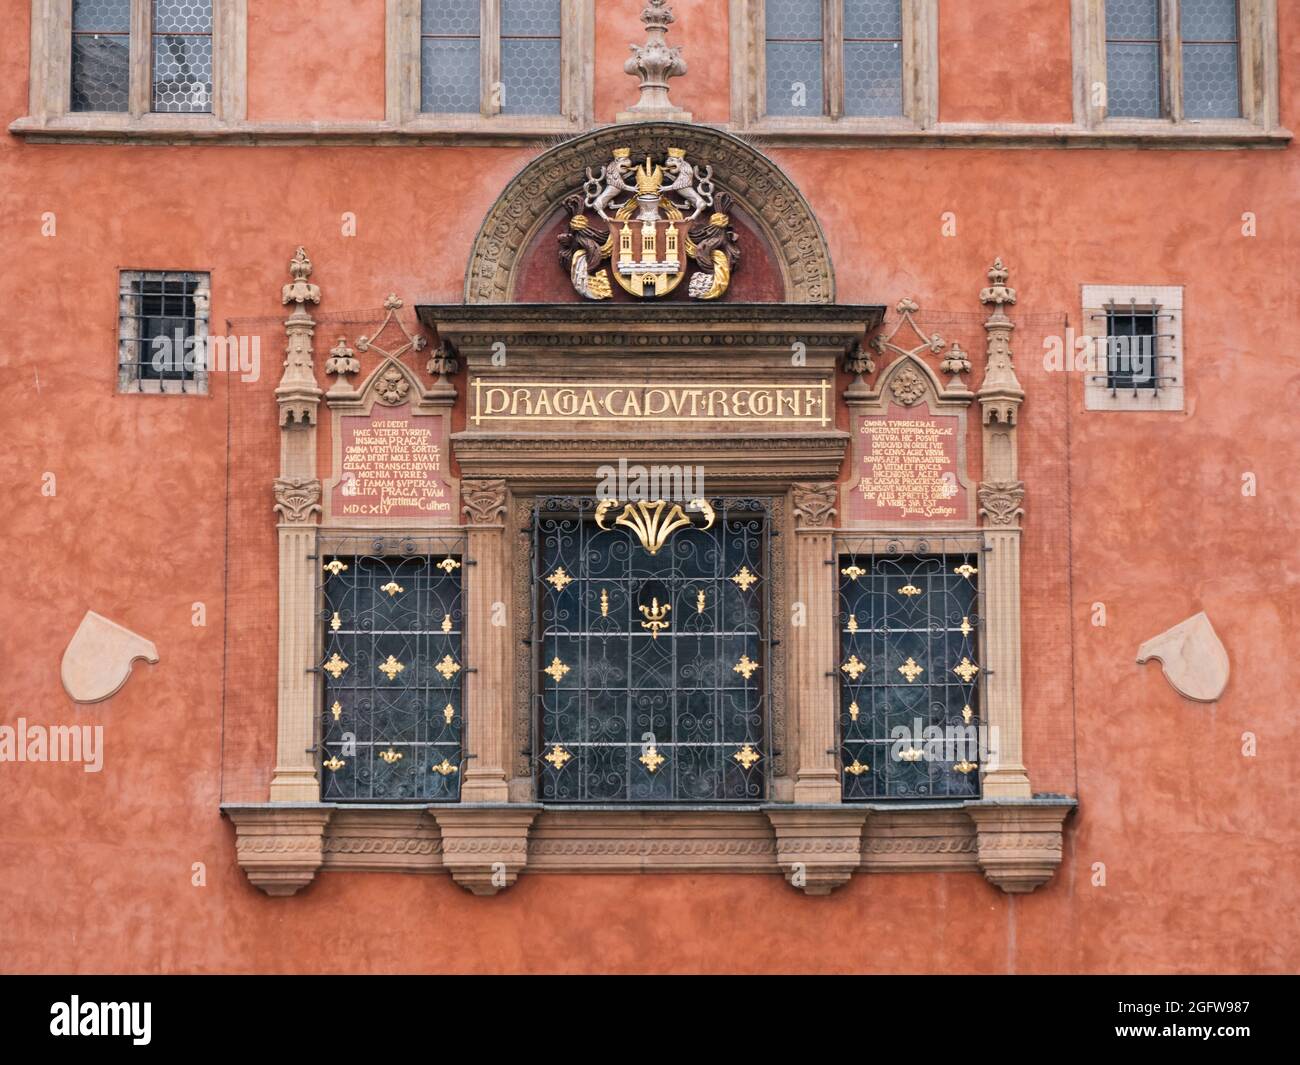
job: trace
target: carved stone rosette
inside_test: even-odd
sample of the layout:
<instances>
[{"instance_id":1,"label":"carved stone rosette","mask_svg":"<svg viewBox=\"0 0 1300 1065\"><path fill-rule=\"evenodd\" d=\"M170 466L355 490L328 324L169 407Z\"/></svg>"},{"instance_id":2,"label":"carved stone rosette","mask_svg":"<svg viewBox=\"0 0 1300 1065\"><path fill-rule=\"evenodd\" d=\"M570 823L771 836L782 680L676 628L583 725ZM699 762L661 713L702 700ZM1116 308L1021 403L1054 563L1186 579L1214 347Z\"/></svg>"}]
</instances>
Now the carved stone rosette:
<instances>
[{"instance_id":1,"label":"carved stone rosette","mask_svg":"<svg viewBox=\"0 0 1300 1065\"><path fill-rule=\"evenodd\" d=\"M506 483L504 479L464 480L461 486L463 511L472 525L496 524L506 508Z\"/></svg>"},{"instance_id":2,"label":"carved stone rosette","mask_svg":"<svg viewBox=\"0 0 1300 1065\"><path fill-rule=\"evenodd\" d=\"M834 483L815 484L811 483L796 483L792 486L794 513L801 528L827 528L833 526L838 510L837 505L838 485Z\"/></svg>"},{"instance_id":3,"label":"carved stone rosette","mask_svg":"<svg viewBox=\"0 0 1300 1065\"><path fill-rule=\"evenodd\" d=\"M282 523L291 524L309 523L313 516L319 516L322 512L321 502L322 485L318 479L308 478L276 478L274 489L276 502L274 508L278 514Z\"/></svg>"}]
</instances>

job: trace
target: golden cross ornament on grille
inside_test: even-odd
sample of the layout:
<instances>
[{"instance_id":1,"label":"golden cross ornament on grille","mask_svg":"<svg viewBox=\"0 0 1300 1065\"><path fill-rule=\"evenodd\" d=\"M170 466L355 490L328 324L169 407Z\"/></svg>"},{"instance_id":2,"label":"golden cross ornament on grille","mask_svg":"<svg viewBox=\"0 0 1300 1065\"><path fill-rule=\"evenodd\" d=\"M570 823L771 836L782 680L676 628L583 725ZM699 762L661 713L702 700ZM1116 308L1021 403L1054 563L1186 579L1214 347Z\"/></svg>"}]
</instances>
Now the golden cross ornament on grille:
<instances>
[{"instance_id":1,"label":"golden cross ornament on grille","mask_svg":"<svg viewBox=\"0 0 1300 1065\"><path fill-rule=\"evenodd\" d=\"M558 771L573 757L561 745L555 744L550 752L544 756L544 760L553 766Z\"/></svg>"},{"instance_id":2,"label":"golden cross ornament on grille","mask_svg":"<svg viewBox=\"0 0 1300 1065\"><path fill-rule=\"evenodd\" d=\"M747 566L742 565L741 569L733 576L730 579L743 591L748 591L751 586L758 581L758 577L752 573Z\"/></svg>"},{"instance_id":3,"label":"golden cross ornament on grille","mask_svg":"<svg viewBox=\"0 0 1300 1065\"><path fill-rule=\"evenodd\" d=\"M750 744L745 744L742 748L733 755L733 758L747 771L762 758Z\"/></svg>"},{"instance_id":4,"label":"golden cross ornament on grille","mask_svg":"<svg viewBox=\"0 0 1300 1065\"><path fill-rule=\"evenodd\" d=\"M440 673L446 680L450 680L462 667L452 659L450 655L445 655L443 659L435 666L436 671Z\"/></svg>"},{"instance_id":5,"label":"golden cross ornament on grille","mask_svg":"<svg viewBox=\"0 0 1300 1065\"><path fill-rule=\"evenodd\" d=\"M561 565L549 576L544 579L553 586L557 592L562 592L564 588L574 581Z\"/></svg>"},{"instance_id":6,"label":"golden cross ornament on grille","mask_svg":"<svg viewBox=\"0 0 1300 1065\"><path fill-rule=\"evenodd\" d=\"M345 761L340 759L336 756L332 756L331 758L323 762L324 767L334 772L346 765Z\"/></svg>"},{"instance_id":7,"label":"golden cross ornament on grille","mask_svg":"<svg viewBox=\"0 0 1300 1065\"><path fill-rule=\"evenodd\" d=\"M909 683L913 683L925 670L917 664L912 657L909 657L904 664L898 667L898 672L904 676Z\"/></svg>"},{"instance_id":8,"label":"golden cross ornament on grille","mask_svg":"<svg viewBox=\"0 0 1300 1065\"><path fill-rule=\"evenodd\" d=\"M336 682L344 671L348 669L350 664L341 658L335 651L329 660L324 664L323 668L333 676Z\"/></svg>"},{"instance_id":9,"label":"golden cross ornament on grille","mask_svg":"<svg viewBox=\"0 0 1300 1065\"><path fill-rule=\"evenodd\" d=\"M979 667L970 661L969 658L964 656L961 662L952 671L962 678L964 682L969 683L972 679L979 671Z\"/></svg>"},{"instance_id":10,"label":"golden cross ornament on grille","mask_svg":"<svg viewBox=\"0 0 1300 1065\"><path fill-rule=\"evenodd\" d=\"M859 660L856 654L852 654L848 660L839 668L855 682L866 670L867 666Z\"/></svg>"},{"instance_id":11,"label":"golden cross ornament on grille","mask_svg":"<svg viewBox=\"0 0 1300 1065\"><path fill-rule=\"evenodd\" d=\"M552 663L543 672L552 677L557 684L570 671L570 667L563 663L558 657L554 657Z\"/></svg>"},{"instance_id":12,"label":"golden cross ornament on grille","mask_svg":"<svg viewBox=\"0 0 1300 1065\"><path fill-rule=\"evenodd\" d=\"M740 674L748 681L759 667L759 664L749 659L748 654L742 654L739 661L733 668L733 672Z\"/></svg>"},{"instance_id":13,"label":"golden cross ornament on grille","mask_svg":"<svg viewBox=\"0 0 1300 1065\"><path fill-rule=\"evenodd\" d=\"M391 655L389 655L386 661L378 666L378 669L386 675L390 681L394 680L397 675L405 670L405 666Z\"/></svg>"},{"instance_id":14,"label":"golden cross ornament on grille","mask_svg":"<svg viewBox=\"0 0 1300 1065\"><path fill-rule=\"evenodd\" d=\"M666 760L663 756L658 753L655 745L651 744L645 750L638 760L653 774Z\"/></svg>"}]
</instances>

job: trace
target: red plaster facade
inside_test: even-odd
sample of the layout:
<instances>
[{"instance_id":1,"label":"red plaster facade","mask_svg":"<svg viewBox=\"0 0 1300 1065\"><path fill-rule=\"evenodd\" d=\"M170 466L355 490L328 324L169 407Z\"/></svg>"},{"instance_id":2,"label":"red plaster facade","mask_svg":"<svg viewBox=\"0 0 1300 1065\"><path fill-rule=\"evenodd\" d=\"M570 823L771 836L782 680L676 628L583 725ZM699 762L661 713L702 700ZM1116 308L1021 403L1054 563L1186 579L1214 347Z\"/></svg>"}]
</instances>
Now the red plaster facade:
<instances>
[{"instance_id":1,"label":"red plaster facade","mask_svg":"<svg viewBox=\"0 0 1300 1065\"><path fill-rule=\"evenodd\" d=\"M1080 332L1082 284L1183 285L1186 403L1182 413L1085 412L1081 376L1046 373L1027 327L1013 341L1025 400L1019 448L1028 494L1022 569L1025 760L1037 790L1078 797L1057 875L1029 896L1004 895L977 873L860 874L828 898L807 898L775 876L526 876L494 898L473 897L446 876L331 872L292 898L268 898L244 878L220 803L274 767L276 617L231 629L223 612L230 578L276 602L275 533L267 488L239 487L228 512L225 485L269 484L278 443L273 411L238 442L228 436L226 390L244 386L218 374L206 398L116 394L117 270L210 270L213 322L279 316L285 262L299 244L310 249L325 311L369 307L396 291L411 305L459 303L471 241L498 194L541 145L52 143L11 133L0 138L0 212L8 257L0 276L8 538L13 554L0 654L12 677L0 722L104 724L105 771L20 763L0 766L0 891L13 918L0 925L0 967L19 972L421 972L455 945L454 969L473 972L1289 972L1299 965L1300 731L1292 705L1300 674L1293 635L1300 621L1292 408L1300 381L1289 335L1300 324L1297 148L1278 148L770 146L766 151L806 196L830 244L838 303L891 305L905 295L942 312L980 314L976 295L994 255L1004 258L1020 296L1012 318L1054 314ZM381 121L385 115L384 4L378 0L254 3L248 17L248 118L254 122ZM940 121L1068 123L1072 114L1069 4L1008 0L995 8L943 1L939 27ZM88 608L152 639L161 653L108 702L75 707L59 685L59 656ZM699 122L726 125L731 111L727 3L678 0L672 36L692 66L671 94ZM1208 613L1232 660L1228 690L1212 705L1181 699L1154 664L1135 665L1138 644L1200 610ZM593 113L604 124L634 99L634 82L621 72L640 4L597 4ZM28 3L6 0L0 105L6 124L28 113ZM1281 126L1300 123L1300 16L1283 3L1278 30ZM273 389L282 349L264 346L262 391ZM335 337L322 322L314 345L319 366ZM271 464L243 475L240 445ZM233 655L245 665L223 693L223 664ZM343 212L356 214L356 236L340 235ZM375 928L402 928L376 950Z\"/></svg>"}]
</instances>

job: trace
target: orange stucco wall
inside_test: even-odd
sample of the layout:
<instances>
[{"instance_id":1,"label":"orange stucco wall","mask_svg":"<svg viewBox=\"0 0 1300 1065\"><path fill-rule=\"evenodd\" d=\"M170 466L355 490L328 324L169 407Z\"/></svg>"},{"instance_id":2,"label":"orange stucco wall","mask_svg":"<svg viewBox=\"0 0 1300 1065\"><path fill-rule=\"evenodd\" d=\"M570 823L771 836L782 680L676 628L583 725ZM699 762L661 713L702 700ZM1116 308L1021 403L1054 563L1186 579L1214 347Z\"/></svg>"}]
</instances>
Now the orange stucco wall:
<instances>
[{"instance_id":1,"label":"orange stucco wall","mask_svg":"<svg viewBox=\"0 0 1300 1065\"><path fill-rule=\"evenodd\" d=\"M816 212L832 246L840 302L891 304L905 294L943 312L979 312L975 296L994 255L1005 258L1021 298L1013 316L1060 315L1078 330L1082 283L1185 285L1186 412L1175 414L1084 413L1081 380L1043 373L1040 351L1016 346L1027 392L1020 441L1028 473L1025 561L1026 760L1037 790L1078 795L1058 876L1029 897L1007 897L976 875L860 875L827 899L807 899L775 877L524 877L497 898L475 899L444 877L326 873L296 898L270 899L250 886L235 863L233 829L217 812L233 788L268 779L274 755L274 619L226 632L227 569L275 602L270 490L234 499L227 536L226 472L275 454L274 414L228 449L226 389L239 386L218 377L209 399L115 395L118 268L210 269L213 323L277 314L288 256L307 245L329 310L375 307L390 290L412 303L459 301L468 247L483 213L534 149L52 145L0 135L0 386L4 400L7 570L0 652L8 678L0 722L104 724L107 751L101 774L66 765L0 764L0 969L23 971L593 971L1292 971L1300 964L1297 667L1300 575L1294 539L1298 307L1297 151L773 149ZM276 121L383 117L383 3L250 4L249 117ZM1069 120L1068 4L1007 0L998 5L942 5L943 119ZM107 703L73 707L58 684L59 658L87 607L155 640L162 656ZM1203 608L1229 648L1233 678L1217 705L1190 704L1133 656L1141 641ZM702 121L724 122L729 114L725 2L679 0L673 34L692 66L671 92ZM620 67L639 31L635 3L597 4L596 116L607 121L635 95ZM4 0L11 47L0 50L0 112L6 124L27 112L27 3ZM1300 123L1300 16L1281 5L1282 123ZM224 655L254 663L236 690L221 691ZM263 350L263 374L278 374L279 349ZM227 723L261 718L264 727L233 735ZM207 886L191 886L193 862L207 864ZM341 235L342 212L356 213L357 236ZM1258 236L1241 236L1243 212L1257 216ZM956 214L957 235L941 235L942 213ZM1241 755L1244 732L1257 736L1258 755ZM1254 473L1259 494L1242 496L1242 474ZM1107 625L1090 624L1094 603L1106 604ZM327 324L318 331L317 355L334 341ZM57 235L42 236L43 213L55 214ZM206 604L206 626L192 625L193 604ZM55 474L57 495L42 495L43 474Z\"/></svg>"}]
</instances>

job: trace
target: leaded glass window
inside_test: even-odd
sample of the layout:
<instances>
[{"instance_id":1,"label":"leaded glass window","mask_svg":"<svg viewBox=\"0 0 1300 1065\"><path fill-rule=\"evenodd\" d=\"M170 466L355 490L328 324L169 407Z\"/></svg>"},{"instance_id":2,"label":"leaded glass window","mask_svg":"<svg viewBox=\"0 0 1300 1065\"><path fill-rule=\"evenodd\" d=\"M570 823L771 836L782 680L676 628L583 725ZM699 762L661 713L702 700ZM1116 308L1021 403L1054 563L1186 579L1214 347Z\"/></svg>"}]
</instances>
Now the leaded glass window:
<instances>
[{"instance_id":1,"label":"leaded glass window","mask_svg":"<svg viewBox=\"0 0 1300 1065\"><path fill-rule=\"evenodd\" d=\"M480 72L480 0L424 0L421 12L421 110L428 112L455 113L478 113L481 105Z\"/></svg>"},{"instance_id":2,"label":"leaded glass window","mask_svg":"<svg viewBox=\"0 0 1300 1065\"><path fill-rule=\"evenodd\" d=\"M767 113L771 115L821 115L825 113L823 91L824 42L821 0L766 0L765 15L766 38L765 59Z\"/></svg>"},{"instance_id":3,"label":"leaded glass window","mask_svg":"<svg viewBox=\"0 0 1300 1065\"><path fill-rule=\"evenodd\" d=\"M896 116L902 114L902 63L903 40L901 5L899 0L844 0L844 114L849 115L872 116Z\"/></svg>"},{"instance_id":4,"label":"leaded glass window","mask_svg":"<svg viewBox=\"0 0 1300 1065\"><path fill-rule=\"evenodd\" d=\"M1189 119L1240 118L1239 36L1238 7L1236 0L1180 0L1183 102L1184 116Z\"/></svg>"},{"instance_id":5,"label":"leaded glass window","mask_svg":"<svg viewBox=\"0 0 1300 1065\"><path fill-rule=\"evenodd\" d=\"M501 26L500 59L502 90L500 104L502 114L542 115L558 113L560 109L561 40L560 0L501 0Z\"/></svg>"},{"instance_id":6,"label":"leaded glass window","mask_svg":"<svg viewBox=\"0 0 1300 1065\"><path fill-rule=\"evenodd\" d=\"M769 507L765 500L712 499L706 504L658 502L604 504L594 499L548 498L537 501L534 524L533 556L536 734L533 745L540 798L550 802L733 802L765 799L769 758L767 727L769 692Z\"/></svg>"},{"instance_id":7,"label":"leaded glass window","mask_svg":"<svg viewBox=\"0 0 1300 1065\"><path fill-rule=\"evenodd\" d=\"M980 769L985 740L980 727L980 608L978 588L980 557L974 544L946 545L924 541L908 545L895 541L852 538L839 541L836 561L839 589L839 639L840 737L844 800L978 798Z\"/></svg>"},{"instance_id":8,"label":"leaded glass window","mask_svg":"<svg viewBox=\"0 0 1300 1065\"><path fill-rule=\"evenodd\" d=\"M1108 113L1114 117L1135 117L1158 118L1162 115L1161 78L1161 31L1160 0L1106 0L1105 8L1108 91Z\"/></svg>"},{"instance_id":9,"label":"leaded glass window","mask_svg":"<svg viewBox=\"0 0 1300 1065\"><path fill-rule=\"evenodd\" d=\"M130 76L129 72L131 0L72 0L71 78L70 110L76 112L96 111L111 112L127 112L129 105Z\"/></svg>"},{"instance_id":10,"label":"leaded glass window","mask_svg":"<svg viewBox=\"0 0 1300 1065\"><path fill-rule=\"evenodd\" d=\"M358 554L349 543L330 543L334 550L322 554L323 649L320 664L324 695L320 746L323 801L428 802L458 799L463 768L464 673L463 549L460 540L407 539L367 544L374 554Z\"/></svg>"},{"instance_id":11,"label":"leaded glass window","mask_svg":"<svg viewBox=\"0 0 1300 1065\"><path fill-rule=\"evenodd\" d=\"M212 111L213 67L213 23L212 0L154 0L152 7L152 110L159 112L202 113Z\"/></svg>"}]
</instances>

